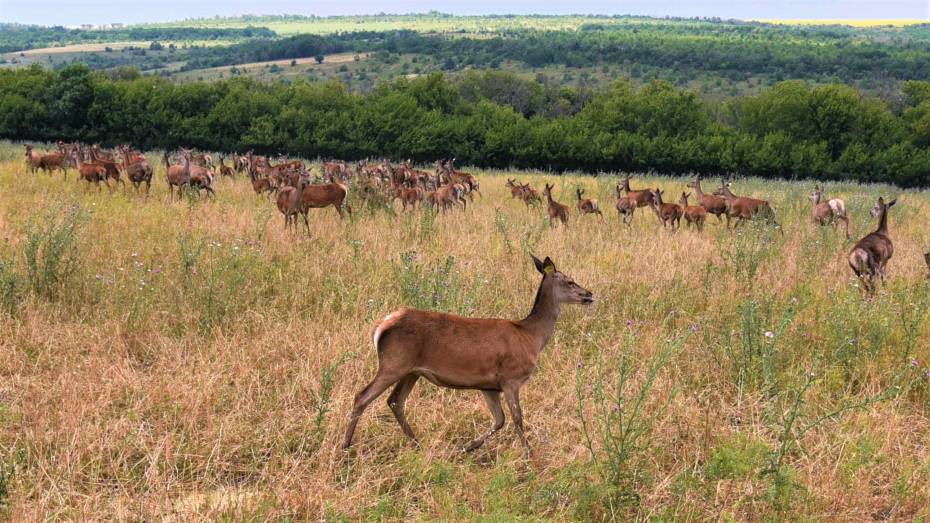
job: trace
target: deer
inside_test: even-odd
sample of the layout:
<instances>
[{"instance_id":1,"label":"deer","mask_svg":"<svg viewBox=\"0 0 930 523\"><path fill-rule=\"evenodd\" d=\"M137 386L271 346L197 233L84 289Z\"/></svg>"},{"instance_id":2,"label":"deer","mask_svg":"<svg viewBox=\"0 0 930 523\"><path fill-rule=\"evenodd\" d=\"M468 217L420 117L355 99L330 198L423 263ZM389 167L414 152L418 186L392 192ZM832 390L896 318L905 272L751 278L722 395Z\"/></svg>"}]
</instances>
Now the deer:
<instances>
[{"instance_id":1,"label":"deer","mask_svg":"<svg viewBox=\"0 0 930 523\"><path fill-rule=\"evenodd\" d=\"M111 194L113 189L109 184L106 169L101 165L95 162L84 162L80 159L78 150L74 148L71 152L73 160L78 166L79 179L87 181L89 184L93 183L98 187L98 193L101 189L100 184L102 180L107 186Z\"/></svg>"},{"instance_id":2,"label":"deer","mask_svg":"<svg viewBox=\"0 0 930 523\"><path fill-rule=\"evenodd\" d=\"M38 168L49 174L56 170L62 171L65 180L67 177L67 171L69 164L66 160L64 154L58 151L44 154L40 158Z\"/></svg>"},{"instance_id":3,"label":"deer","mask_svg":"<svg viewBox=\"0 0 930 523\"><path fill-rule=\"evenodd\" d=\"M125 183L121 178L120 165L118 164L110 153L102 153L98 145L94 145L89 151L91 160L96 163L104 167L107 173L108 178L110 178L121 184L125 187Z\"/></svg>"},{"instance_id":4,"label":"deer","mask_svg":"<svg viewBox=\"0 0 930 523\"><path fill-rule=\"evenodd\" d=\"M569 214L569 207L558 202L553 199L551 191L554 186L555 185L545 184L544 195L546 196L548 203L547 213L549 218L550 227L554 227L557 219L564 225L567 225Z\"/></svg>"},{"instance_id":5,"label":"deer","mask_svg":"<svg viewBox=\"0 0 930 523\"><path fill-rule=\"evenodd\" d=\"M285 230L288 230L292 224L296 232L297 226L297 216L299 213L299 193L297 188L292 186L283 187L277 194L276 203L279 210L283 215L285 220Z\"/></svg>"},{"instance_id":6,"label":"deer","mask_svg":"<svg viewBox=\"0 0 930 523\"><path fill-rule=\"evenodd\" d=\"M182 195L182 190L185 186L197 190L198 194L200 190L206 190L209 195L216 195L212 187L213 177L211 173L206 168L198 166L192 164L189 150L181 149L180 157L181 163L177 165L171 165L169 159L167 151L163 155L163 161L166 167L166 177L169 188L169 193L173 198L175 186L177 189L178 200Z\"/></svg>"},{"instance_id":7,"label":"deer","mask_svg":"<svg viewBox=\"0 0 930 523\"><path fill-rule=\"evenodd\" d=\"M597 214L603 221L603 215L599 207L596 199L582 198L585 190L580 188L576 188L577 203L576 205L580 215L589 214Z\"/></svg>"},{"instance_id":8,"label":"deer","mask_svg":"<svg viewBox=\"0 0 930 523\"><path fill-rule=\"evenodd\" d=\"M535 188L531 187L529 183L520 185L523 190L523 196L524 202L528 207L532 205L534 206L542 203L542 199L538 192Z\"/></svg>"},{"instance_id":9,"label":"deer","mask_svg":"<svg viewBox=\"0 0 930 523\"><path fill-rule=\"evenodd\" d=\"M630 226L632 217L635 210L635 204L632 203L628 197L622 195L622 185L618 183L616 187L616 200L615 207L618 212L618 217L622 222L628 226Z\"/></svg>"},{"instance_id":10,"label":"deer","mask_svg":"<svg viewBox=\"0 0 930 523\"><path fill-rule=\"evenodd\" d=\"M221 176L227 176L231 178L235 178L235 172L233 168L224 164L224 156L219 154L219 162L218 166L219 170Z\"/></svg>"},{"instance_id":11,"label":"deer","mask_svg":"<svg viewBox=\"0 0 930 523\"><path fill-rule=\"evenodd\" d=\"M512 199L516 198L523 199L523 190L521 186L513 179L508 179L504 186L510 189Z\"/></svg>"},{"instance_id":12,"label":"deer","mask_svg":"<svg viewBox=\"0 0 930 523\"><path fill-rule=\"evenodd\" d=\"M415 209L418 203L424 199L424 191L419 187L408 188L410 187L398 186L395 191L395 198L401 201L403 211L406 211L408 206Z\"/></svg>"},{"instance_id":13,"label":"deer","mask_svg":"<svg viewBox=\"0 0 930 523\"><path fill-rule=\"evenodd\" d=\"M373 380L355 396L342 448L350 448L358 421L368 406L389 387L394 386L387 402L404 434L417 446L417 439L405 417L405 401L421 376L439 387L479 390L495 421L490 429L467 444L463 451L473 451L481 447L487 439L503 428L505 421L501 400L502 393L508 405L514 427L528 456L532 452L524 431L519 393L534 371L542 351L551 338L563 304L590 304L594 302L593 293L579 285L569 276L559 271L548 256L542 261L531 255L535 267L542 276L531 312L521 321L469 318L437 312L403 308L390 313L373 326L371 337L378 359L378 370Z\"/></svg>"},{"instance_id":14,"label":"deer","mask_svg":"<svg viewBox=\"0 0 930 523\"><path fill-rule=\"evenodd\" d=\"M930 280L930 252L928 252L924 254L925 263L926 263L928 268L928 272L926 276L927 279Z\"/></svg>"},{"instance_id":15,"label":"deer","mask_svg":"<svg viewBox=\"0 0 930 523\"><path fill-rule=\"evenodd\" d=\"M699 232L703 231L704 225L708 212L705 207L700 205L690 206L688 200L691 193L682 192L679 202L683 210L683 215L689 228L693 226L696 227Z\"/></svg>"},{"instance_id":16,"label":"deer","mask_svg":"<svg viewBox=\"0 0 930 523\"><path fill-rule=\"evenodd\" d=\"M250 178L253 189L258 196L264 193L274 194L277 190L277 185L274 179L270 177L262 170L262 176L258 176L259 170L264 168L259 166L259 159L263 157L255 157L249 152L247 156L247 171Z\"/></svg>"},{"instance_id":17,"label":"deer","mask_svg":"<svg viewBox=\"0 0 930 523\"><path fill-rule=\"evenodd\" d=\"M348 192L347 186L338 182L334 182L323 184L310 184L308 178L302 178L297 187L297 211L302 215L307 233L309 233L308 211L312 208L323 208L332 205L338 213L340 219L343 219L343 206L351 216L352 208L345 202Z\"/></svg>"},{"instance_id":18,"label":"deer","mask_svg":"<svg viewBox=\"0 0 930 523\"><path fill-rule=\"evenodd\" d=\"M871 210L871 215L879 219L878 228L859 240L851 250L848 259L849 264L856 277L861 280L863 290L868 296L875 291L875 278L879 277L884 284L886 273L886 266L894 252L893 243L888 233L888 223L887 214L889 209L896 204L896 198L886 204L883 197L879 197L877 204Z\"/></svg>"},{"instance_id":19,"label":"deer","mask_svg":"<svg viewBox=\"0 0 930 523\"><path fill-rule=\"evenodd\" d=\"M838 220L844 222L845 234L846 240L850 239L850 222L846 210L845 202L842 199L836 198L824 201L824 189L820 186L816 184L814 189L811 193L809 197L813 204L812 213L812 220L814 224L822 226L829 224L836 230Z\"/></svg>"},{"instance_id":20,"label":"deer","mask_svg":"<svg viewBox=\"0 0 930 523\"><path fill-rule=\"evenodd\" d=\"M682 209L679 205L672 203L664 203L662 199L664 193L661 189L657 188L652 191L653 203L653 208L657 216L661 220L664 229L668 224L673 231L680 227L680 221L682 214Z\"/></svg>"},{"instance_id":21,"label":"deer","mask_svg":"<svg viewBox=\"0 0 930 523\"><path fill-rule=\"evenodd\" d=\"M774 211L768 201L758 199L736 196L730 189L731 184L724 179L721 186L714 194L721 197L725 200L727 207L728 227L729 229L729 218L736 218L736 222L733 226L734 230L741 223L758 217L762 217L772 224L778 226L775 217Z\"/></svg>"},{"instance_id":22,"label":"deer","mask_svg":"<svg viewBox=\"0 0 930 523\"><path fill-rule=\"evenodd\" d=\"M702 206L708 213L716 216L718 225L722 220L721 216L725 216L727 221L727 226L729 229L729 216L727 213L727 206L726 202L722 197L712 194L706 194L702 191L701 184L702 176L698 175L694 181L687 184L687 187L693 189L698 205Z\"/></svg>"},{"instance_id":23,"label":"deer","mask_svg":"<svg viewBox=\"0 0 930 523\"><path fill-rule=\"evenodd\" d=\"M631 174L626 174L623 181L623 188L631 202L635 204L634 210L637 208L651 206L653 201L650 189L640 190L632 190L630 184Z\"/></svg>"},{"instance_id":24,"label":"deer","mask_svg":"<svg viewBox=\"0 0 930 523\"><path fill-rule=\"evenodd\" d=\"M123 167L136 192L138 192L139 188L142 183L146 184L145 195L149 195L153 173L153 169L144 156L133 158L128 147L125 146L120 149L124 158Z\"/></svg>"},{"instance_id":25,"label":"deer","mask_svg":"<svg viewBox=\"0 0 930 523\"><path fill-rule=\"evenodd\" d=\"M41 155L33 149L32 145L28 144L25 144L25 157L26 161L30 168L31 173L36 173L39 167L41 159Z\"/></svg>"}]
</instances>

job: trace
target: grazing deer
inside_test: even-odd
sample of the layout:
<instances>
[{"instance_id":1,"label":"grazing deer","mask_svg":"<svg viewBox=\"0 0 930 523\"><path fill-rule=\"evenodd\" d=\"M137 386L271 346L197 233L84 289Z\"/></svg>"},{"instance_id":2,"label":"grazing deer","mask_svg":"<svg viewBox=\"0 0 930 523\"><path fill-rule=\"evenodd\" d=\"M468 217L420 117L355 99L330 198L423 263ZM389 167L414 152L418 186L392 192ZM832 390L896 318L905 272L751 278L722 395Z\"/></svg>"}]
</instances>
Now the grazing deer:
<instances>
[{"instance_id":1,"label":"grazing deer","mask_svg":"<svg viewBox=\"0 0 930 523\"><path fill-rule=\"evenodd\" d=\"M880 197L875 207L871 211L871 215L879 218L879 223L877 229L859 240L850 252L848 260L851 268L857 277L861 280L863 289L866 294L872 294L875 289L875 277L879 276L883 284L886 276L886 266L894 251L893 243L888 233L887 211L896 204L896 198L887 203Z\"/></svg>"},{"instance_id":2,"label":"grazing deer","mask_svg":"<svg viewBox=\"0 0 930 523\"><path fill-rule=\"evenodd\" d=\"M725 216L727 223L729 229L729 215L727 215L727 206L726 202L722 197L712 194L707 194L703 193L701 186L702 175L698 175L694 181L687 184L688 187L694 190L695 195L698 205L702 206L708 213L716 216L718 225L722 221L721 216Z\"/></svg>"},{"instance_id":3,"label":"grazing deer","mask_svg":"<svg viewBox=\"0 0 930 523\"><path fill-rule=\"evenodd\" d=\"M520 321L468 318L436 312L400 308L374 325L371 337L378 356L378 371L373 380L356 395L350 415L343 446L349 449L359 417L371 403L389 387L394 386L387 402L405 435L416 444L417 440L404 415L406 399L421 376L440 387L479 390L494 418L492 429L466 444L465 451L475 450L504 426L505 418L501 402L501 392L506 400L517 433L527 453L531 450L524 432L519 390L532 375L542 351L552 335L562 304L591 304L594 300L592 293L576 284L571 277L559 271L548 257L542 262L534 256L533 261L542 278L532 310L526 318Z\"/></svg>"},{"instance_id":4,"label":"grazing deer","mask_svg":"<svg viewBox=\"0 0 930 523\"><path fill-rule=\"evenodd\" d=\"M763 218L774 226L778 226L775 217L774 211L768 201L745 197L739 197L732 193L730 189L731 184L724 179L722 185L714 194L722 197L725 201L727 206L728 228L729 228L729 218L736 218L736 222L733 226L734 230L741 223L759 217Z\"/></svg>"},{"instance_id":5,"label":"grazing deer","mask_svg":"<svg viewBox=\"0 0 930 523\"><path fill-rule=\"evenodd\" d=\"M660 220L664 228L670 224L672 231L680 227L680 220L682 216L682 207L673 203L664 203L662 199L663 190L657 188L651 192L653 200L652 206L657 216Z\"/></svg>"},{"instance_id":6,"label":"grazing deer","mask_svg":"<svg viewBox=\"0 0 930 523\"><path fill-rule=\"evenodd\" d=\"M597 214L603 220L603 215L598 206L596 199L591 199L583 198L584 189L576 188L577 203L577 207L581 215L588 214Z\"/></svg>"},{"instance_id":7,"label":"grazing deer","mask_svg":"<svg viewBox=\"0 0 930 523\"><path fill-rule=\"evenodd\" d=\"M622 196L622 185L618 183L616 187L616 200L615 207L618 212L618 218L622 220L623 223L629 226L635 210L635 204L631 202L629 198L625 196Z\"/></svg>"},{"instance_id":8,"label":"grazing deer","mask_svg":"<svg viewBox=\"0 0 930 523\"><path fill-rule=\"evenodd\" d=\"M683 216L690 229L692 225L697 228L699 232L702 232L708 212L705 207L698 205L693 206L689 205L688 200L690 194L683 192L679 202L683 209Z\"/></svg>"},{"instance_id":9,"label":"grazing deer","mask_svg":"<svg viewBox=\"0 0 930 523\"><path fill-rule=\"evenodd\" d=\"M553 199L551 191L554 186L555 185L545 184L544 195L546 196L548 203L547 211L550 223L550 227L554 227L556 218L564 225L567 225L569 214L569 207L558 202Z\"/></svg>"},{"instance_id":10,"label":"grazing deer","mask_svg":"<svg viewBox=\"0 0 930 523\"><path fill-rule=\"evenodd\" d=\"M847 215L845 203L842 199L836 198L824 201L824 192L822 187L816 185L809 197L813 203L812 214L812 221L816 224L821 226L830 224L835 231L838 221L844 222L846 239L850 239L850 223Z\"/></svg>"}]
</instances>

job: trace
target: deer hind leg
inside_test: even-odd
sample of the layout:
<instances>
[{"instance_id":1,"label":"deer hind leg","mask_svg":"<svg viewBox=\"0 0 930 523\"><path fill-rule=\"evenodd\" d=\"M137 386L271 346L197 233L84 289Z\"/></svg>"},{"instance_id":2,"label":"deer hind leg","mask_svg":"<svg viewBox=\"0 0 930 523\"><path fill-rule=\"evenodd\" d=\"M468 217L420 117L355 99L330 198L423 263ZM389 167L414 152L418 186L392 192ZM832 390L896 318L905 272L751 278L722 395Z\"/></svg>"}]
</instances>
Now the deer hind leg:
<instances>
[{"instance_id":1,"label":"deer hind leg","mask_svg":"<svg viewBox=\"0 0 930 523\"><path fill-rule=\"evenodd\" d=\"M488 438L500 430L505 425L505 418L503 409L501 403L501 393L497 391L481 391L486 404L491 413L494 418L494 423L491 429L482 435L470 442L464 449L466 453L477 449L483 445Z\"/></svg>"},{"instance_id":2,"label":"deer hind leg","mask_svg":"<svg viewBox=\"0 0 930 523\"><path fill-rule=\"evenodd\" d=\"M522 413L522 409L520 405L519 396L519 385L509 385L504 387L504 395L507 402L516 431L525 449L527 455L531 455L531 449L524 432Z\"/></svg>"},{"instance_id":3,"label":"deer hind leg","mask_svg":"<svg viewBox=\"0 0 930 523\"><path fill-rule=\"evenodd\" d=\"M387 401L388 406L390 407L404 434L416 444L418 444L418 440L408 423L405 417L405 404L406 400L419 378L417 374L409 374L399 381L395 386Z\"/></svg>"},{"instance_id":4,"label":"deer hind leg","mask_svg":"<svg viewBox=\"0 0 930 523\"><path fill-rule=\"evenodd\" d=\"M353 435L359 419L367 407L388 388L399 380L398 376L383 374L380 370L372 381L356 395L350 415L345 436L343 447L347 449L351 446Z\"/></svg>"}]
</instances>

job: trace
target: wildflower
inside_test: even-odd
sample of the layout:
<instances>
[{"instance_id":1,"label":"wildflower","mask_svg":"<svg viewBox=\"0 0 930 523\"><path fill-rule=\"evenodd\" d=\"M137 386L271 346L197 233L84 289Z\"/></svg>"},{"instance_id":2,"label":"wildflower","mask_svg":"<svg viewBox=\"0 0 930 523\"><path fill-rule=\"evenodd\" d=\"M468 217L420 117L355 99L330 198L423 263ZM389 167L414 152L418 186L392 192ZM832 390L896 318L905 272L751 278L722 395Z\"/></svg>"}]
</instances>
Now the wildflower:
<instances>
[{"instance_id":1,"label":"wildflower","mask_svg":"<svg viewBox=\"0 0 930 523\"><path fill-rule=\"evenodd\" d=\"M158 274L162 271L161 270L160 268L156 268L152 270L153 275L154 274Z\"/></svg>"},{"instance_id":2,"label":"wildflower","mask_svg":"<svg viewBox=\"0 0 930 523\"><path fill-rule=\"evenodd\" d=\"M857 338L852 338L849 340L849 344L851 345L855 345L857 342Z\"/></svg>"},{"instance_id":3,"label":"wildflower","mask_svg":"<svg viewBox=\"0 0 930 523\"><path fill-rule=\"evenodd\" d=\"M920 366L918 360L914 359L913 358L910 362L910 365L914 367Z\"/></svg>"},{"instance_id":4,"label":"wildflower","mask_svg":"<svg viewBox=\"0 0 930 523\"><path fill-rule=\"evenodd\" d=\"M584 363L583 362L579 362L577 366L580 369L584 367Z\"/></svg>"},{"instance_id":5,"label":"wildflower","mask_svg":"<svg viewBox=\"0 0 930 523\"><path fill-rule=\"evenodd\" d=\"M925 371L925 375L926 379L930 380L930 369L926 369Z\"/></svg>"},{"instance_id":6,"label":"wildflower","mask_svg":"<svg viewBox=\"0 0 930 523\"><path fill-rule=\"evenodd\" d=\"M697 333L698 331L698 325L694 323L692 323L690 327L691 332L693 333Z\"/></svg>"},{"instance_id":7,"label":"wildflower","mask_svg":"<svg viewBox=\"0 0 930 523\"><path fill-rule=\"evenodd\" d=\"M96 274L95 277L95 279L100 280L102 279L102 276L100 274Z\"/></svg>"},{"instance_id":8,"label":"wildflower","mask_svg":"<svg viewBox=\"0 0 930 523\"><path fill-rule=\"evenodd\" d=\"M136 252L132 252L131 255L131 257L138 257L138 253Z\"/></svg>"},{"instance_id":9,"label":"wildflower","mask_svg":"<svg viewBox=\"0 0 930 523\"><path fill-rule=\"evenodd\" d=\"M632 328L634 324L634 320L630 319L629 318L626 322L627 327Z\"/></svg>"},{"instance_id":10,"label":"wildflower","mask_svg":"<svg viewBox=\"0 0 930 523\"><path fill-rule=\"evenodd\" d=\"M775 335L772 331L765 331L764 335L768 338L772 339L773 337L774 339Z\"/></svg>"}]
</instances>

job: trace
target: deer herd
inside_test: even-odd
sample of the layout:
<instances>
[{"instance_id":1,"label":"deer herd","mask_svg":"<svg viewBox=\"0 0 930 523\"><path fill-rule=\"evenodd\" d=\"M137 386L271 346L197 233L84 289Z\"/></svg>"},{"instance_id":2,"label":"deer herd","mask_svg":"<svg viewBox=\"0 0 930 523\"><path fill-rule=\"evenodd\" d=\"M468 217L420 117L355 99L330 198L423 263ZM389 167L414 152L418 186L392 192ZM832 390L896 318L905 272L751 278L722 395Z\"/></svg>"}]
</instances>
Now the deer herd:
<instances>
[{"instance_id":1,"label":"deer herd","mask_svg":"<svg viewBox=\"0 0 930 523\"><path fill-rule=\"evenodd\" d=\"M442 387L479 390L494 420L490 429L465 445L465 450L475 450L504 426L503 396L520 440L528 454L531 449L524 433L519 392L533 372L541 352L551 337L562 304L591 304L594 296L556 268L551 259L531 259L542 277L531 312L523 320L477 319L421 310L399 309L376 323L370 335L378 357L378 370L371 382L355 396L343 443L349 449L360 416L377 397L393 386L387 402L404 434L416 443L416 437L405 417L405 401L420 378ZM274 159L249 152L243 155L217 156L182 148L172 155L165 151L162 157L170 199L187 194L215 196L215 175L232 178L245 172L257 196L272 198L284 219L285 229L296 228L300 216L309 234L308 210L332 206L341 218L353 210L346 200L352 187L362 202L380 204L394 212L394 202L399 200L402 212L425 207L441 214L457 209L464 211L481 194L478 178L455 168L454 160L437 161L433 173L415 168L410 160L395 165L388 161L374 163L325 162L319 177L300 160ZM730 230L755 219L779 228L774 207L766 200L735 195L726 177L712 194L703 193L701 175L688 183L675 204L665 200L665 191L659 187L634 190L630 183L632 175L626 174L615 187L617 216L624 225L631 226L636 210L650 206L664 229L680 230L682 218L688 227L703 232L709 213ZM125 186L124 175L138 193L143 184L148 197L154 170L145 155L124 145L108 152L97 146L57 142L55 150L41 153L26 144L24 157L32 173L61 171L66 180L69 168L77 170L79 180L114 191L111 181ZM877 228L854 244L847 261L867 297L875 293L877 281L885 282L887 264L895 251L888 227L888 211L897 203L880 198L870 212L878 221ZM545 184L541 193L529 184L507 179L505 187L530 210L545 204L550 227L567 226L572 208L554 199L554 184ZM850 221L844 200L827 197L819 183L810 194L812 224L834 228L842 222L846 239L850 239ZM576 212L605 218L597 199L585 198L585 188L575 187ZM930 280L930 252L924 256Z\"/></svg>"}]
</instances>

